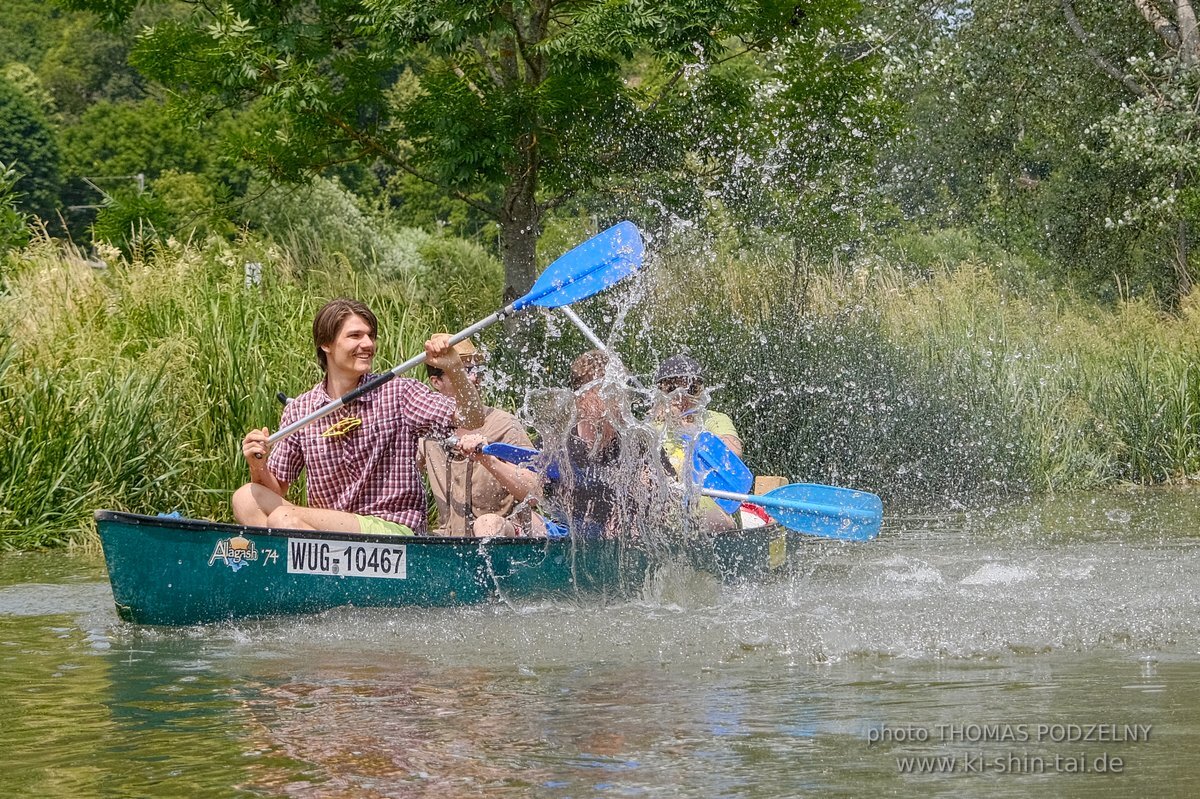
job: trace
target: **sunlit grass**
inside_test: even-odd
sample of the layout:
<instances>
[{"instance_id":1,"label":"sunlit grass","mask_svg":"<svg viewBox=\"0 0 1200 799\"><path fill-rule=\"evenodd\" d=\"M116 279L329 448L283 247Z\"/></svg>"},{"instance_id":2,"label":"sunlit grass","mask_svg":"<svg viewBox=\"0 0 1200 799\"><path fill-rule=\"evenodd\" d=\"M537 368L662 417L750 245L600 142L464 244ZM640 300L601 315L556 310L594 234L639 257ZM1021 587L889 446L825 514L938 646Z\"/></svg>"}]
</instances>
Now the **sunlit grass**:
<instances>
[{"instance_id":1,"label":"sunlit grass","mask_svg":"<svg viewBox=\"0 0 1200 799\"><path fill-rule=\"evenodd\" d=\"M1080 301L1061 290L1037 291L1033 272L1009 261L977 256L959 241L951 258L868 255L798 263L790 257L660 241L640 281L578 307L643 376L671 353L685 348L709 366L714 406L732 415L746 443L746 460L755 473L878 490L888 500L972 504L997 494L1093 488L1122 482L1151 483L1200 478L1200 300L1185 301L1177 314L1163 315L1151 303L1131 300L1107 308ZM0 547L28 547L81 539L99 507L229 519L228 494L246 478L239 443L247 428L278 425L277 391L296 396L319 379L310 338L312 314L330 296L358 296L374 308L382 325L377 368L384 369L415 354L430 331L458 329L498 308L496 270L449 240L426 240L428 268L407 279L386 279L308 241L303 260L282 247L246 240L233 245L165 246L97 270L43 239L6 263L0 293ZM501 393L515 400L525 384L550 382L588 344L553 312L523 348L506 347L517 328L492 328ZM245 263L262 263L261 281L246 285Z\"/></svg>"},{"instance_id":2,"label":"sunlit grass","mask_svg":"<svg viewBox=\"0 0 1200 799\"><path fill-rule=\"evenodd\" d=\"M0 297L4 320L0 338L0 547L22 547L63 542L89 530L92 511L104 507L154 513L174 510L206 518L229 519L228 496L246 477L239 442L250 427L277 427L280 411L275 392L296 396L320 379L311 341L311 321L318 306L333 296L359 297L375 310L382 324L377 367L383 370L417 353L431 330L441 326L438 310L410 300L407 285L360 273L334 261L327 269L295 269L285 252L246 242L239 246L179 247L138 254L131 264L114 258L104 271L63 255L54 244L42 241L25 252ZM262 263L261 282L246 285L245 262Z\"/></svg>"}]
</instances>

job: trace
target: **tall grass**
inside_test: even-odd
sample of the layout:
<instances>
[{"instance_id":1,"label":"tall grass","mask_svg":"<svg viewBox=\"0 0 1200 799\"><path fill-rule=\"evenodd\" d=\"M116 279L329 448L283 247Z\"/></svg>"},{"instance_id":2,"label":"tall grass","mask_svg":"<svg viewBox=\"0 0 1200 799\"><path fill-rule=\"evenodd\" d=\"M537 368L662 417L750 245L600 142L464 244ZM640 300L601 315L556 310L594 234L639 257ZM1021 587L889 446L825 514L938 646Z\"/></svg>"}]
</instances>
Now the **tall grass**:
<instances>
[{"instance_id":1,"label":"tall grass","mask_svg":"<svg viewBox=\"0 0 1200 799\"><path fill-rule=\"evenodd\" d=\"M431 330L445 326L440 310L412 299L410 284L356 271L335 257L323 268L299 269L286 251L250 241L204 248L174 245L136 254L130 263L112 256L108 269L96 270L44 240L27 249L8 272L0 304L0 548L59 543L88 531L91 513L100 506L151 512L178 510L190 515L227 520L229 493L246 478L239 442L250 427L277 427L280 411L275 392L295 395L310 388L320 377L311 342L311 321L317 308L330 297L349 294L365 301L381 319L378 368L384 369L417 353ZM261 283L246 285L245 262L262 263ZM487 297L455 297L457 309L487 302Z\"/></svg>"},{"instance_id":2,"label":"tall grass","mask_svg":"<svg viewBox=\"0 0 1200 799\"><path fill-rule=\"evenodd\" d=\"M1151 483L1200 478L1200 297L1190 298L1171 316L1138 299L1102 308L1039 285L1035 268L953 238L926 242L902 252L814 263L694 242L658 241L643 278L575 308L644 376L673 351L688 350L708 365L713 406L731 413L746 443L746 460L755 473L875 489L888 499L970 504L1004 493L1091 488L1120 482ZM382 322L379 366L396 364L419 350L430 330L456 330L496 308L498 265L454 241L431 237L419 244L424 264L388 278L377 269L353 269L344 254L307 240L302 259L281 245L252 240L202 246L164 245L96 270L42 239L6 261L0 288L0 547L23 547L77 539L98 506L228 519L227 496L245 477L239 443L247 428L278 424L277 390L295 396L318 380L309 331L315 309L332 295L358 296L374 308ZM492 328L499 391L516 402L528 385L562 385L569 360L589 345L557 314L548 314L537 325ZM262 263L261 283L246 285L245 262Z\"/></svg>"}]
</instances>

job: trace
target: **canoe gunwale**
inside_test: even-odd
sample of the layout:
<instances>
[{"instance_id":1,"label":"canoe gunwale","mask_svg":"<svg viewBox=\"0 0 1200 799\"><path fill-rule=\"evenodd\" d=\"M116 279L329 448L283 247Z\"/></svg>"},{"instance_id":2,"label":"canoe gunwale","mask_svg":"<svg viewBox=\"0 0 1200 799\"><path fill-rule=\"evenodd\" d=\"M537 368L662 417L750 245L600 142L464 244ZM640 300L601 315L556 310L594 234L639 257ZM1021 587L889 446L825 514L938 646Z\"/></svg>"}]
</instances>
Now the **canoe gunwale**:
<instances>
[{"instance_id":1,"label":"canoe gunwale","mask_svg":"<svg viewBox=\"0 0 1200 799\"><path fill-rule=\"evenodd\" d=\"M429 544L443 546L473 547L485 543L489 546L516 546L551 543L570 543L573 537L568 536L558 539L548 539L540 537L507 537L501 536L486 538L421 534L410 536L251 526L174 516L155 516L115 510L99 510L94 513L95 523L106 522L180 530L206 534L217 533L224 535L264 536L275 539L305 537L343 541L398 544ZM786 530L777 523L771 523L764 526L703 533L693 538L694 542L730 535L778 535ZM821 540L801 535L804 540ZM638 545L636 540L625 543Z\"/></svg>"},{"instance_id":2,"label":"canoe gunwale","mask_svg":"<svg viewBox=\"0 0 1200 799\"><path fill-rule=\"evenodd\" d=\"M534 542L546 542L544 538L495 537L491 538L458 537L422 534L409 536L384 534L354 533L332 531L251 526L172 516L153 516L122 511L98 510L93 514L97 525L102 522L154 527L208 534L217 533L227 536L241 535L282 539L302 537L359 542L403 544L409 543L458 546L476 546L483 542L493 545L519 545Z\"/></svg>"}]
</instances>

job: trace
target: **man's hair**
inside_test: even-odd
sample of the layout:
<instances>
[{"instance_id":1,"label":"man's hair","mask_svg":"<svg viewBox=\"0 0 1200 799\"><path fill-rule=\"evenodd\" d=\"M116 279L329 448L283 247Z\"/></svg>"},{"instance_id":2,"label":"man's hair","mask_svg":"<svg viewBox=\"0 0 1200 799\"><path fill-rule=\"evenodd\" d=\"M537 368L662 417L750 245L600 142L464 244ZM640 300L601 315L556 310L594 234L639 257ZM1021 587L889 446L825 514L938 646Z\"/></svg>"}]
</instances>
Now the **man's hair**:
<instances>
[{"instance_id":1,"label":"man's hair","mask_svg":"<svg viewBox=\"0 0 1200 799\"><path fill-rule=\"evenodd\" d=\"M572 363L570 369L570 386L572 390L577 390L588 384L600 379L604 375L608 362L608 356L603 350L593 349L577 357Z\"/></svg>"},{"instance_id":2,"label":"man's hair","mask_svg":"<svg viewBox=\"0 0 1200 799\"><path fill-rule=\"evenodd\" d=\"M345 320L352 315L358 315L369 325L371 338L376 338L378 326L377 319L371 310L362 302L347 298L336 298L326 303L317 313L313 322L313 339L318 362L323 372L327 371L327 356L321 347L333 344Z\"/></svg>"}]
</instances>

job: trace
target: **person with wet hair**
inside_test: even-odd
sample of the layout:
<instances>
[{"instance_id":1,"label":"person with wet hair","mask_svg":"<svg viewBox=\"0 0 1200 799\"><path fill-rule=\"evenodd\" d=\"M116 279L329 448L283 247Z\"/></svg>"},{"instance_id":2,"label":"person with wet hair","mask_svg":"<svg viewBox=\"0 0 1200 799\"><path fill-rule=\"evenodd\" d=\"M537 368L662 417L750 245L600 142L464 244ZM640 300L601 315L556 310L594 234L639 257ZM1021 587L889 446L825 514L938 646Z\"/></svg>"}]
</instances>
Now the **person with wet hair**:
<instances>
[{"instance_id":1,"label":"person with wet hair","mask_svg":"<svg viewBox=\"0 0 1200 799\"><path fill-rule=\"evenodd\" d=\"M686 441L705 431L717 436L740 458L743 452L743 445L730 416L707 407L707 392L700 363L686 354L676 354L665 359L655 372L654 380L661 396L652 415L653 421L662 434L664 453L677 474L684 474L687 451ZM700 497L700 508L705 526L713 530L727 529L736 526L735 519L727 514L709 497Z\"/></svg>"},{"instance_id":2,"label":"person with wet hair","mask_svg":"<svg viewBox=\"0 0 1200 799\"><path fill-rule=\"evenodd\" d=\"M651 459L656 455L621 433L617 423L629 416L624 381L618 386L608 381L609 358L602 350L591 350L576 358L571 365L569 383L574 395L574 423L564 438L565 462L557 464L559 477L551 482L535 472L481 453L482 446L490 441L479 435L462 436L460 449L483 466L519 499L540 507L550 535L567 535L568 528L586 537L611 537L619 534L640 509L648 507L653 480Z\"/></svg>"},{"instance_id":3,"label":"person with wet hair","mask_svg":"<svg viewBox=\"0 0 1200 799\"><path fill-rule=\"evenodd\" d=\"M436 334L424 343L427 363L442 372L454 387L456 400L439 393L415 379L396 378L358 397L337 410L270 446L268 428L250 431L243 440L242 450L250 471L250 481L235 492L232 499L233 514L240 524L281 528L409 535L426 530L426 496L417 465L418 438L437 430L445 435L457 426L476 430L485 418L476 388L446 334ZM378 323L373 311L356 299L338 298L326 303L315 316L312 331L316 358L324 376L314 387L286 405L280 422L281 428L307 416L372 379ZM289 487L305 471L307 500L304 506L286 500Z\"/></svg>"},{"instance_id":4,"label":"person with wet hair","mask_svg":"<svg viewBox=\"0 0 1200 799\"><path fill-rule=\"evenodd\" d=\"M437 507L438 527L432 532L439 535L516 536L544 533L544 527L536 520L526 504L522 503L486 469L458 449L455 441L470 431L459 426L450 438L427 436L421 439L419 446L420 462L424 470ZM500 409L483 405L484 421L476 433L490 442L501 442L531 449L532 442L521 422L512 414ZM470 379L478 390L486 366L486 359L468 339L455 345ZM426 364L428 381L438 392L452 399L456 399L456 388L443 369Z\"/></svg>"}]
</instances>

